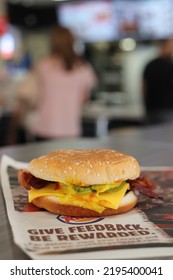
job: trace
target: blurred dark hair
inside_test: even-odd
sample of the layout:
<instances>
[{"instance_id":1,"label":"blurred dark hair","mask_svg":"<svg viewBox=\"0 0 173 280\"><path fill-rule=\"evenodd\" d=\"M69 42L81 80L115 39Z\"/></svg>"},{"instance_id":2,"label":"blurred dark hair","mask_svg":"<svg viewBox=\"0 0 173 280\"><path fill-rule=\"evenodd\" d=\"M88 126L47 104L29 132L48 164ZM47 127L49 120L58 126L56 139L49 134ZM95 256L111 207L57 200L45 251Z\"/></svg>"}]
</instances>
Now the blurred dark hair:
<instances>
[{"instance_id":1,"label":"blurred dark hair","mask_svg":"<svg viewBox=\"0 0 173 280\"><path fill-rule=\"evenodd\" d=\"M70 31L70 30L64 27L60 26L55 26L52 28L51 35L51 51L52 55L59 57L61 57L63 60L65 69L68 70L72 70L75 64L79 61L79 57L77 55L74 50L74 45L75 39L73 35Z\"/></svg>"}]
</instances>

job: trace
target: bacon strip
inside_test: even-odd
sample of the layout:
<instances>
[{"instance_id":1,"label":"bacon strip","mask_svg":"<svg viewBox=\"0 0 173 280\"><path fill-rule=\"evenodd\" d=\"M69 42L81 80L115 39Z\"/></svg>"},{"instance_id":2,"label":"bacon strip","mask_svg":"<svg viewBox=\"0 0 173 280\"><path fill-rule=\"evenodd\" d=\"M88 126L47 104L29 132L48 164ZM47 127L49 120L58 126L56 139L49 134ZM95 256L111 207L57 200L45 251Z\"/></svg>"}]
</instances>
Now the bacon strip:
<instances>
[{"instance_id":1,"label":"bacon strip","mask_svg":"<svg viewBox=\"0 0 173 280\"><path fill-rule=\"evenodd\" d=\"M32 187L36 189L39 189L45 187L47 184L49 182L42 179L34 177L30 172L24 169L20 169L22 170L19 170L18 175L18 180L19 184L26 188L28 190L32 189L30 188Z\"/></svg>"},{"instance_id":2,"label":"bacon strip","mask_svg":"<svg viewBox=\"0 0 173 280\"><path fill-rule=\"evenodd\" d=\"M127 180L128 184L129 183L132 190L137 191L142 194L151 198L155 199L159 199L163 200L163 198L154 192L155 187L156 189L156 184L151 181L148 178L142 177L141 176L134 180Z\"/></svg>"}]
</instances>

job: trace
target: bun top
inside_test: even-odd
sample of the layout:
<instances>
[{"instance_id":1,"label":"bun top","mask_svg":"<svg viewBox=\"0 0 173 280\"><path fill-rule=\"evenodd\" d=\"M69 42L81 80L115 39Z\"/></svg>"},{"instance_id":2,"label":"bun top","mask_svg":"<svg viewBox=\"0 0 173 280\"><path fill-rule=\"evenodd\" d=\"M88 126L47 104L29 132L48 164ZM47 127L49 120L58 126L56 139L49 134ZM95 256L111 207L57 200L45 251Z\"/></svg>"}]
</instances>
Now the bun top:
<instances>
[{"instance_id":1,"label":"bun top","mask_svg":"<svg viewBox=\"0 0 173 280\"><path fill-rule=\"evenodd\" d=\"M32 160L29 164L28 169L30 173L36 177L49 181L70 183L82 186L86 186L90 185L112 183L116 181L121 180L134 179L138 177L140 172L140 168L137 160L133 157L114 150L104 149L100 150L57 150Z\"/></svg>"}]
</instances>

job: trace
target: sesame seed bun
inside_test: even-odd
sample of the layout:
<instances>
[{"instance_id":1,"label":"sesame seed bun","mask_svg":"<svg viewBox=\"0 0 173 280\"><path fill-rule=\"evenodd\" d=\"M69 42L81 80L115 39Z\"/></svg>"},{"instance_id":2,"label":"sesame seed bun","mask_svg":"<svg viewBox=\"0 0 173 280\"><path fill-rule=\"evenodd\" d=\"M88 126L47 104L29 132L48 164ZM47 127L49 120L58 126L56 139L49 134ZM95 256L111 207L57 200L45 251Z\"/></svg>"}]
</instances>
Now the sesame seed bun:
<instances>
[{"instance_id":1,"label":"sesame seed bun","mask_svg":"<svg viewBox=\"0 0 173 280\"><path fill-rule=\"evenodd\" d=\"M46 180L56 182L63 182L84 186L100 184L105 184L112 183L119 180L124 181L128 179L134 179L139 176L140 170L137 160L133 157L114 150L104 149L100 150L57 150L42 156L38 158L34 159L29 163L28 170L33 176Z\"/></svg>"},{"instance_id":2,"label":"sesame seed bun","mask_svg":"<svg viewBox=\"0 0 173 280\"><path fill-rule=\"evenodd\" d=\"M96 211L76 206L59 204L58 202L58 198L54 196L45 196L37 198L32 201L33 204L40 208L44 208L50 212L60 215L68 216L81 217L91 217L108 216L115 215L127 212L134 208L137 203L137 196L132 192L134 191L129 191L123 198L118 208L117 209L113 209L107 208L101 213L96 212Z\"/></svg>"}]
</instances>

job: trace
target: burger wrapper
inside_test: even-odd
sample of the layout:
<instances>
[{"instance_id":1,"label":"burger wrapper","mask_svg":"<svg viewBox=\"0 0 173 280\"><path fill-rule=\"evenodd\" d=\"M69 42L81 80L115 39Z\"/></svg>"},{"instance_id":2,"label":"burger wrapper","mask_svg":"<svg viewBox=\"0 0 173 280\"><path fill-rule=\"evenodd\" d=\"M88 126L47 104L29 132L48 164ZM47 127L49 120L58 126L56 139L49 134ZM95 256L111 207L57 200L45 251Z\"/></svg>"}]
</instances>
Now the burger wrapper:
<instances>
[{"instance_id":1,"label":"burger wrapper","mask_svg":"<svg viewBox=\"0 0 173 280\"><path fill-rule=\"evenodd\" d=\"M20 168L26 168L28 163L19 162L5 155L1 159L1 183L6 204L7 212L13 235L14 243L20 247L31 259L125 259L144 258L171 256L173 255L173 190L172 186L173 176L173 168L169 167L147 167L142 169L142 174L157 183L157 193L162 196L164 193L164 202L153 200L142 196L137 206L130 212L110 217L90 218L79 218L59 216L37 208L28 203L27 192L23 187L18 185L17 173Z\"/></svg>"}]
</instances>

